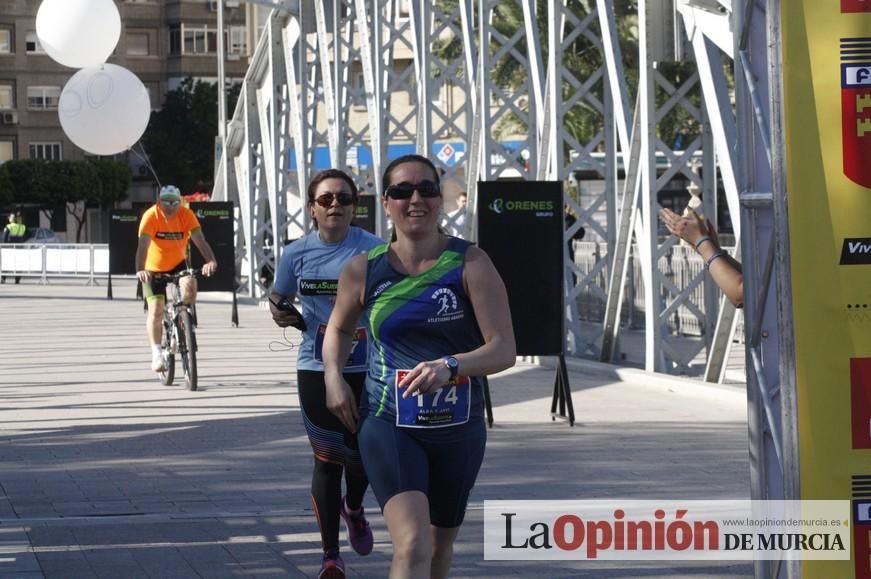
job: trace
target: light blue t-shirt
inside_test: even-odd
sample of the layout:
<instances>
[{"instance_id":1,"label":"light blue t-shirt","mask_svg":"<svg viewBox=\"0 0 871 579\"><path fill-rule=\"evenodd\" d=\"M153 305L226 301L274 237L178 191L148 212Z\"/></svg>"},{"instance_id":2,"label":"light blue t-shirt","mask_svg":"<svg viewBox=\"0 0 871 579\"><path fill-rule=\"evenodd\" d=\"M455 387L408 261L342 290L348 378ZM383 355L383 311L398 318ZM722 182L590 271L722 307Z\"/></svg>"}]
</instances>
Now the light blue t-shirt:
<instances>
[{"instance_id":1,"label":"light blue t-shirt","mask_svg":"<svg viewBox=\"0 0 871 579\"><path fill-rule=\"evenodd\" d=\"M344 240L333 244L324 243L316 230L286 246L280 258L272 291L282 295L297 295L302 305L302 313L307 327L298 354L297 368L302 370L323 371L322 347L327 323L334 305L339 276L346 263L353 257L385 243L381 239L356 226L351 226ZM365 324L361 323L354 337L351 355L345 368L346 372L366 372L369 340Z\"/></svg>"}]
</instances>

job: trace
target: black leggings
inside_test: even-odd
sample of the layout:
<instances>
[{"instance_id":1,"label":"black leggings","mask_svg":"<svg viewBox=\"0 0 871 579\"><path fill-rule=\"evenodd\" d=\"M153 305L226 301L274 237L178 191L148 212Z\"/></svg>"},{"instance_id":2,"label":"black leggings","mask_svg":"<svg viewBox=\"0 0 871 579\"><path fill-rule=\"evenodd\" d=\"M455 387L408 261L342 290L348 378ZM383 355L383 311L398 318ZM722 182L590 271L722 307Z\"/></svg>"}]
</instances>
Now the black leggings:
<instances>
[{"instance_id":1,"label":"black leggings","mask_svg":"<svg viewBox=\"0 0 871 579\"><path fill-rule=\"evenodd\" d=\"M361 506L368 483L360 458L357 436L349 432L335 416L326 408L324 373L319 371L297 370L298 390L305 427L315 456L311 487L312 500L321 533L324 553L337 553L339 549L339 521L342 497L341 486L343 471L346 483L346 498L349 508L355 510ZM344 375L359 405L365 379L365 372Z\"/></svg>"}]
</instances>

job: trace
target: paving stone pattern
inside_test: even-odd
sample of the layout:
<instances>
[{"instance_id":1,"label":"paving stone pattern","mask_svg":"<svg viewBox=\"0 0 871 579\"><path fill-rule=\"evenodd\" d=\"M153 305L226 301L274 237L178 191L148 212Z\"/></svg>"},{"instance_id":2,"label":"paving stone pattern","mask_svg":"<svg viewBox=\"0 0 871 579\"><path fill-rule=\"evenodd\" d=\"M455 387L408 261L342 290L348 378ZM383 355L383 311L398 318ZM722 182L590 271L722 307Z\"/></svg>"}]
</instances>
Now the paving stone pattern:
<instances>
[{"instance_id":1,"label":"paving stone pattern","mask_svg":"<svg viewBox=\"0 0 871 579\"><path fill-rule=\"evenodd\" d=\"M106 300L106 287L22 281L21 285L0 285L0 318L7 329L0 351L0 578L316 578L321 549L309 498L311 453L301 421L295 379L296 331L283 332L272 324L267 311L249 300L239 304L240 327L231 326L231 306L225 294L203 294L198 309L200 392L162 386L150 371L142 307L129 280L114 283L115 300ZM744 389L706 386L687 380L656 377L638 370L615 373L611 367L585 362L570 364L577 423L573 428L549 415L554 369L523 363L491 380L496 424L488 433L487 455L458 541L452 577L606 578L751 577L752 566L738 563L552 562L541 563L485 561L483 557L483 500L614 498L716 499L749 497L749 467ZM391 554L388 534L371 493L365 500L376 539L374 553L362 559L343 547L349 578L386 578Z\"/></svg>"}]
</instances>

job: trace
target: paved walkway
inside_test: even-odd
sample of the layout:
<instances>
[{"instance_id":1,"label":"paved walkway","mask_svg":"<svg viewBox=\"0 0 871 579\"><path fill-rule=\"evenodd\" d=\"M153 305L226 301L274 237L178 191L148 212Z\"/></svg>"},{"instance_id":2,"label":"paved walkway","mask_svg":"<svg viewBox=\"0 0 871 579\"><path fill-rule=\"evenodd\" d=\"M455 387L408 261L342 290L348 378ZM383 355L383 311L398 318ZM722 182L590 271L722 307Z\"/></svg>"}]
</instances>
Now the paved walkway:
<instances>
[{"instance_id":1,"label":"paved walkway","mask_svg":"<svg viewBox=\"0 0 871 579\"><path fill-rule=\"evenodd\" d=\"M221 295L201 296L199 338L200 391L191 393L179 386L163 387L150 371L142 310L131 282L116 283L113 301L105 300L106 287L23 282L19 285L0 285L0 315L9 338L0 347L0 578L130 578L317 577L320 549L309 499L311 454L299 414L293 351L264 310L253 304L239 304L239 328L231 327L231 306ZM667 566L640 562L512 563L483 561L483 500L626 498L718 499L750 496L745 394L741 388L706 386L680 379L656 377L637 370L621 370L588 362L570 368L577 425L573 428L548 416L554 370L523 363L491 380L496 425L489 433L487 454L458 543L452 577L606 578L745 577L753 573L747 564L677 563ZM346 554L349 577L386 578L390 557L388 535L371 494L366 500L376 538L375 552L367 558ZM287 334L291 345L300 342L296 332Z\"/></svg>"}]
</instances>

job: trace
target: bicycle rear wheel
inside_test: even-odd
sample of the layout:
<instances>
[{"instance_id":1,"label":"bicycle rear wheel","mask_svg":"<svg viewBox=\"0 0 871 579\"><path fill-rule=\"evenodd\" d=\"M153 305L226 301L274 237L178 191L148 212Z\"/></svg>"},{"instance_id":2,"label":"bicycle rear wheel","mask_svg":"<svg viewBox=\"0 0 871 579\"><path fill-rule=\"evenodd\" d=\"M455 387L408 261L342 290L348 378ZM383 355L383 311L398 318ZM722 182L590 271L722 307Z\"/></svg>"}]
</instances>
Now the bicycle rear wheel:
<instances>
[{"instance_id":1,"label":"bicycle rear wheel","mask_svg":"<svg viewBox=\"0 0 871 579\"><path fill-rule=\"evenodd\" d=\"M171 343L173 328L167 318L164 323L161 348L164 359L164 370L158 373L162 384L169 386L173 384L174 379L175 361L175 357L172 351Z\"/></svg>"},{"instance_id":2,"label":"bicycle rear wheel","mask_svg":"<svg viewBox=\"0 0 871 579\"><path fill-rule=\"evenodd\" d=\"M195 332L192 317L188 310L183 310L180 314L178 319L179 325L179 352L182 358L186 383L189 390L194 391L197 389L197 374L196 345Z\"/></svg>"}]
</instances>

